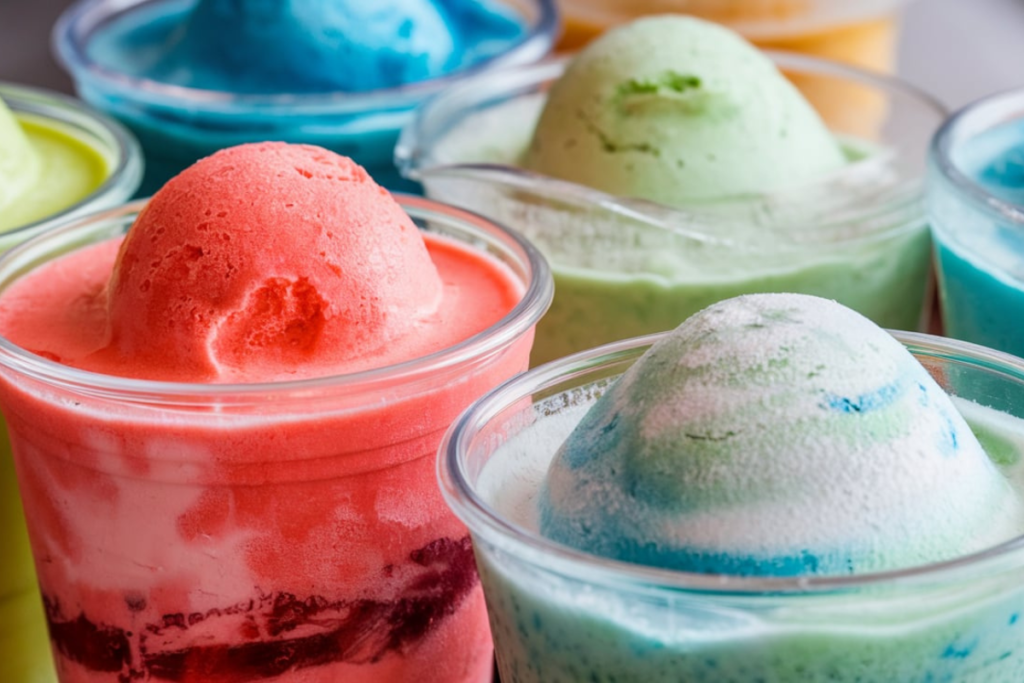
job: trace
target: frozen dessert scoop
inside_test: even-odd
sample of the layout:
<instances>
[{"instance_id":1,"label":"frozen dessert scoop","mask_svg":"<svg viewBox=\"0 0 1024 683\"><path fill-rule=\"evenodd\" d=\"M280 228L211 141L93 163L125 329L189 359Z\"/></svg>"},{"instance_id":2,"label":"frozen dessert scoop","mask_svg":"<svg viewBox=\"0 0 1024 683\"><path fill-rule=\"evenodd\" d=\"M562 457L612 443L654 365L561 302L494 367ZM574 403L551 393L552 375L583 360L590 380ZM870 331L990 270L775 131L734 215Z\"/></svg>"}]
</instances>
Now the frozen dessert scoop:
<instances>
[{"instance_id":1,"label":"frozen dessert scoop","mask_svg":"<svg viewBox=\"0 0 1024 683\"><path fill-rule=\"evenodd\" d=\"M268 143L229 148L193 165L162 188L141 213L123 244L107 290L111 337L108 352L142 365L167 366L207 379L241 373L275 375L293 367L358 362L383 353L437 310L443 285L416 226L394 199L351 160L316 147Z\"/></svg>"},{"instance_id":2,"label":"frozen dessert scoop","mask_svg":"<svg viewBox=\"0 0 1024 683\"><path fill-rule=\"evenodd\" d=\"M114 62L130 58L130 62L116 64L116 68L156 81L200 89L241 94L351 93L393 88L442 76L492 54L500 45L520 38L524 30L520 18L506 6L490 2L461 3L450 0L376 0L367 3L348 0L201 0L185 13L177 3L164 3L162 15L156 2L133 20L127 15L116 20L92 50L100 60Z\"/></svg>"},{"instance_id":3,"label":"frozen dessert scoop","mask_svg":"<svg viewBox=\"0 0 1024 683\"><path fill-rule=\"evenodd\" d=\"M861 315L827 300L795 294L748 295L716 304L695 315L648 351L592 408L556 454L540 496L541 533L556 541L609 558L692 572L776 576L864 573L919 565L954 558L1008 540L1024 531L1021 503L1002 474L995 467L945 393L902 345Z\"/></svg>"},{"instance_id":4,"label":"frozen dessert scoop","mask_svg":"<svg viewBox=\"0 0 1024 683\"><path fill-rule=\"evenodd\" d=\"M126 123L139 137L146 155L146 174L141 195L148 196L194 162L224 148L246 143L276 140L319 145L357 160L386 188L412 190L395 172L392 157L399 130L420 103L451 83L492 68L533 62L545 55L555 40L558 24L554 0L154 0L76 0L55 25L53 40L58 58L73 76L78 93L93 105Z\"/></svg>"},{"instance_id":5,"label":"frozen dessert scoop","mask_svg":"<svg viewBox=\"0 0 1024 683\"><path fill-rule=\"evenodd\" d=\"M508 287L509 273L442 235L425 235L396 201L351 160L319 147L259 142L224 150L203 160L170 181L144 206L123 241L105 241L72 267L72 283L56 275L46 288L56 303L35 315L14 316L9 329L28 349L62 363L113 375L180 382L245 383L328 377L379 368L426 356L477 334L481 325L497 321L522 296L517 287ZM9 297L17 306L34 293L25 289ZM481 282L479 272L494 274Z\"/></svg>"},{"instance_id":6,"label":"frozen dessert scoop","mask_svg":"<svg viewBox=\"0 0 1024 683\"><path fill-rule=\"evenodd\" d=\"M731 30L699 19L680 16L654 16L614 29L581 52L552 89L524 159L524 166L543 174L584 185L615 195L647 199L676 207L800 186L842 168L847 163L839 144L815 111L769 59Z\"/></svg>"},{"instance_id":7,"label":"frozen dessert scoop","mask_svg":"<svg viewBox=\"0 0 1024 683\"><path fill-rule=\"evenodd\" d=\"M240 92L299 92L360 91L394 86L435 77L453 66L459 46L443 11L434 0L376 0L366 3L331 0L200 0L173 42L151 73L153 78L202 88Z\"/></svg>"}]
</instances>

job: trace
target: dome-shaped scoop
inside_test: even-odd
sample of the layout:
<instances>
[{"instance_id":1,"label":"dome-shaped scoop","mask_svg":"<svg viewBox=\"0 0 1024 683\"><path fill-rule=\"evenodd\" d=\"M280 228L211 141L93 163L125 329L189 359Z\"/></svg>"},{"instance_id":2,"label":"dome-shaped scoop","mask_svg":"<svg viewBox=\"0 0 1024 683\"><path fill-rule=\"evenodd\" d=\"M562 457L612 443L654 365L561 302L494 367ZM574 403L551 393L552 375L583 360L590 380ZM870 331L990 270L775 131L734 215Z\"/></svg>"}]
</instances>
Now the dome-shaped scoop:
<instances>
[{"instance_id":1,"label":"dome-shaped scoop","mask_svg":"<svg viewBox=\"0 0 1024 683\"><path fill-rule=\"evenodd\" d=\"M140 373L152 377L154 368L180 379L224 382L240 376L278 376L297 366L334 368L373 355L437 311L443 286L418 229L392 197L352 161L321 148L275 143L231 147L199 162L164 185L139 216L122 245L107 289L112 352L150 369Z\"/></svg>"},{"instance_id":2,"label":"dome-shaped scoop","mask_svg":"<svg viewBox=\"0 0 1024 683\"><path fill-rule=\"evenodd\" d=\"M461 49L450 29L444 11L432 0L372 0L368 2L345 0L200 0L183 28L158 62L153 78L209 89L253 93L359 91L393 87L445 74Z\"/></svg>"},{"instance_id":3,"label":"dome-shaped scoop","mask_svg":"<svg viewBox=\"0 0 1024 683\"><path fill-rule=\"evenodd\" d=\"M655 15L614 29L579 53L551 90L523 164L541 173L620 196L640 198L680 207L797 187L840 170L847 161L838 143L816 112L766 55L725 27L691 17Z\"/></svg>"},{"instance_id":4,"label":"dome-shaped scoop","mask_svg":"<svg viewBox=\"0 0 1024 683\"><path fill-rule=\"evenodd\" d=\"M803 295L750 295L716 304L690 318L647 352L593 407L563 445L552 463L541 496L541 532L554 540L609 558L693 572L750 575L829 575L890 570L953 558L1003 542L1024 532L1021 503L943 390L900 343L862 316L831 301Z\"/></svg>"}]
</instances>

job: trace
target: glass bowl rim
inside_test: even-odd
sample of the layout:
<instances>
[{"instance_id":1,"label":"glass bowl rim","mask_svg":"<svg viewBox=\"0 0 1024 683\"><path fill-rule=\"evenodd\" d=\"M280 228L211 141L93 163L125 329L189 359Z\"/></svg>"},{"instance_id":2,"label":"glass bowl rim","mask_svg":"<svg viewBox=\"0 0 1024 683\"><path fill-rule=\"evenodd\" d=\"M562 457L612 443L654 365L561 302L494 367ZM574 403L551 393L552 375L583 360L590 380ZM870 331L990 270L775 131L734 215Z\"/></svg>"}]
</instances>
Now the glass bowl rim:
<instances>
[{"instance_id":1,"label":"glass bowl rim","mask_svg":"<svg viewBox=\"0 0 1024 683\"><path fill-rule=\"evenodd\" d=\"M1016 106L1019 117L1000 120L997 125L1002 125L1014 121L1024 122L1024 87L1007 90L984 97L965 106L948 118L935 134L929 152L930 160L940 175L957 191L966 197L970 203L987 212L994 212L1011 224L1019 225L1024 232L1024 207L999 198L989 192L960 169L953 159L954 149L993 128L987 128L961 140L964 127L968 128L979 118L983 119L997 109Z\"/></svg>"},{"instance_id":2,"label":"glass bowl rim","mask_svg":"<svg viewBox=\"0 0 1024 683\"><path fill-rule=\"evenodd\" d=\"M520 261L530 278L525 284L523 296L507 314L486 329L451 346L423 356L384 367L351 373L297 380L246 384L234 383L211 384L146 380L98 373L67 366L33 353L0 336L0 364L3 368L48 385L120 399L146 400L155 395L168 405L178 400L189 406L193 401L230 397L241 400L260 398L268 394L311 393L324 390L361 394L396 385L412 384L440 371L458 367L511 345L531 329L550 305L554 287L550 268L540 251L517 232L478 214L421 197L392 193L400 205L413 219L440 220L456 226L473 236L490 238ZM24 267L16 268L21 258L38 250L44 264L52 261L62 241L102 225L133 219L149 200L141 199L111 209L69 219L0 255L0 294L26 275ZM76 243L76 248L97 244L99 240L91 240L85 244Z\"/></svg>"},{"instance_id":3,"label":"glass bowl rim","mask_svg":"<svg viewBox=\"0 0 1024 683\"><path fill-rule=\"evenodd\" d=\"M435 140L428 141L423 131L426 122L438 111L463 98L476 102L478 77L454 85L422 105L403 129L395 149L395 164L404 177L426 183L433 177L471 178L483 182L505 185L521 190L543 187L549 193L566 197L580 204L627 215L663 229L667 221L658 222L656 216L645 213L643 206L654 207L660 215L680 218L675 223L686 224L692 220L715 225L728 220L695 208L679 208L648 201L616 196L572 182L552 178L513 165L496 163L434 163L429 160L435 147ZM879 238L926 226L926 214L923 203L925 189L923 171L921 177L899 183L892 194L882 202L867 202L848 215L812 222L816 233L836 231L851 224L895 216L897 220L884 228L828 241L832 245ZM831 60L788 51L761 49L780 68L850 81L885 92L896 92L934 114L936 130L948 114L947 108L936 98L919 88L897 77ZM497 77L512 83L502 89L503 102L513 101L507 91L557 78L572 59L572 55L561 55L547 58L534 63L505 68L487 80L492 84ZM457 112L465 112L464 105L447 114L446 119L453 119ZM870 156L861 161L854 161L849 167L872 161ZM715 242L713 235L705 235L701 241ZM801 225L798 234L811 226ZM775 196L768 193L755 198ZM806 187L823 186L820 182ZM800 187L786 192L802 191Z\"/></svg>"}]
</instances>

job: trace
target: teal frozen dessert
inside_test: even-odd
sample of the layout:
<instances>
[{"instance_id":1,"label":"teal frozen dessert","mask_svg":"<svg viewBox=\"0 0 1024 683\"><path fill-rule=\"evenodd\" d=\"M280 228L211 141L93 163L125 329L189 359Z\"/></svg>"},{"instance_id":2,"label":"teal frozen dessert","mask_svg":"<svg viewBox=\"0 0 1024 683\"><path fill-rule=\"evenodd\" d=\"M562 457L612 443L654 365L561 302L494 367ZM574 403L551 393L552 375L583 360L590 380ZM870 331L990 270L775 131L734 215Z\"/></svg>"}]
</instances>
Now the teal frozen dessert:
<instances>
[{"instance_id":1,"label":"teal frozen dessert","mask_svg":"<svg viewBox=\"0 0 1024 683\"><path fill-rule=\"evenodd\" d=\"M895 339L861 316L833 302L801 295L767 294L727 300L696 314L673 332L622 342L536 368L481 400L451 429L441 452L440 477L448 502L470 528L487 597L503 683L672 683L697 681L711 683L1016 683L1024 674L1024 421L1024 361L978 347L908 332Z\"/></svg>"},{"instance_id":2,"label":"teal frozen dessert","mask_svg":"<svg viewBox=\"0 0 1024 683\"><path fill-rule=\"evenodd\" d=\"M245 142L279 140L317 144L345 154L375 171L388 171L393 185L398 177L390 170L392 150L401 125L418 103L452 79L495 66L533 61L546 53L553 41L557 17L551 0L522 3L500 0L377 0L368 3L351 0L81 0L67 11L54 31L58 55L71 72L83 98L122 119L138 133L150 161L145 190L152 191L183 168L221 148Z\"/></svg>"},{"instance_id":3,"label":"teal frozen dessert","mask_svg":"<svg viewBox=\"0 0 1024 683\"><path fill-rule=\"evenodd\" d=\"M931 151L931 174L929 180L929 207L936 246L941 306L947 335L1024 356L1024 327L1021 322L1024 311L1024 115L1024 89L983 99L955 115L938 133Z\"/></svg>"}]
</instances>

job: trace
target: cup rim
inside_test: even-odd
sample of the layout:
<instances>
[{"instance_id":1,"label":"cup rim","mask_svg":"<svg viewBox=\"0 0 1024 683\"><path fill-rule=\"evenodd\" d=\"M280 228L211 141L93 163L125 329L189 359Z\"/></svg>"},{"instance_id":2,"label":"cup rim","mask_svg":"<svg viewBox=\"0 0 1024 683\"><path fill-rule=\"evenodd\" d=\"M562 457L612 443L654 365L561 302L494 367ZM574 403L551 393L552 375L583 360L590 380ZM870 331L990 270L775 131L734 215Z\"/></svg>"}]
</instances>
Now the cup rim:
<instances>
[{"instance_id":1,"label":"cup rim","mask_svg":"<svg viewBox=\"0 0 1024 683\"><path fill-rule=\"evenodd\" d=\"M75 127L76 119L87 121L109 135L113 143L112 151L116 157L116 162L106 179L90 194L64 209L34 221L0 233L0 239L5 240L33 233L60 222L74 215L80 215L86 208L96 208L107 199L111 204L126 201L140 185L144 170L143 154L139 143L126 127L114 119L89 107L84 103L71 97L44 89L4 81L0 81L0 96L12 111L45 118Z\"/></svg>"},{"instance_id":2,"label":"cup rim","mask_svg":"<svg viewBox=\"0 0 1024 683\"><path fill-rule=\"evenodd\" d=\"M467 107L454 107L449 103L464 100L476 101L473 95L485 86L481 80L470 79L449 88L417 109L412 119L404 126L395 149L395 164L404 177L421 182L440 177L468 178L484 182L507 185L522 190L536 190L548 195L626 215L652 226L673 231L694 221L721 224L724 219L694 207L679 208L649 201L617 196L572 182L549 177L514 165L495 163L435 163L431 159L435 147L425 131L428 121L438 115L449 122ZM814 234L828 234L854 222L885 221L885 227L827 241L832 245L889 235L925 225L923 171L919 178L898 183L891 195L881 202L867 202L846 213L813 222ZM897 93L917 103L934 114L937 127L947 114L945 106L936 98L915 86L896 77L834 61L786 51L762 50L781 69L843 79L884 91ZM558 77L572 59L571 55L544 59L536 63L509 68L489 78L487 85L493 90L496 77L502 79L503 87L488 92L504 95L506 101L514 100L506 93ZM714 236L700 232L700 241L715 242ZM793 234L803 234L809 227L801 223ZM874 157L850 164L870 163ZM684 236L696 237L688 231ZM790 192L803 191L794 187ZM770 198L776 195L757 196Z\"/></svg>"},{"instance_id":3,"label":"cup rim","mask_svg":"<svg viewBox=\"0 0 1024 683\"><path fill-rule=\"evenodd\" d=\"M960 169L953 159L953 154L956 147L971 140L984 131L970 131L980 118L983 122L998 112L1012 108L1016 109L1017 119L1000 118L996 125L1005 124L1012 120L1024 121L1024 88L1015 88L981 98L965 106L948 118L935 134L929 150L930 159L940 175L971 203L985 211L996 213L1007 222L1024 227L1024 206L1011 203L992 194ZM986 126L984 130L990 130L993 126Z\"/></svg>"},{"instance_id":4,"label":"cup rim","mask_svg":"<svg viewBox=\"0 0 1024 683\"><path fill-rule=\"evenodd\" d=\"M551 303L554 288L550 267L540 251L515 231L475 213L416 196L392 193L402 208L414 219L443 220L481 239L490 238L520 259L530 278L521 299L504 317L484 330L449 347L423 356L384 367L344 374L278 382L210 384L146 380L99 373L67 366L32 353L0 336L0 367L45 383L119 398L144 400L155 395L166 405L178 400L191 406L193 400L215 397L244 400L272 393L312 393L326 389L360 395L393 386L411 384L431 375L489 355L513 343L533 327ZM47 263L52 261L62 244L84 245L73 241L74 236L98 225L134 217L150 200L145 199L68 220L0 255L0 294L31 271L19 266L21 258L41 249Z\"/></svg>"},{"instance_id":5,"label":"cup rim","mask_svg":"<svg viewBox=\"0 0 1024 683\"><path fill-rule=\"evenodd\" d=\"M61 14L51 33L51 48L58 62L80 83L86 77L95 78L107 87L131 93L133 99L153 102L179 108L185 105L209 110L226 109L237 106L263 110L282 110L286 114L297 111L351 114L413 105L455 83L498 67L536 61L551 51L559 33L560 16L555 0L526 0L539 10L537 22L507 50L468 67L439 77L396 87L357 92L242 94L175 85L147 78L131 76L99 64L89 56L87 46L89 35L78 35L79 26L93 13L108 9L119 14L133 11L145 3L170 1L166 0L78 0Z\"/></svg>"},{"instance_id":6,"label":"cup rim","mask_svg":"<svg viewBox=\"0 0 1024 683\"><path fill-rule=\"evenodd\" d=\"M522 557L531 554L556 560L560 567L551 571L610 585L626 584L708 595L751 597L789 597L837 594L865 588L892 585L907 587L933 584L938 580L948 581L976 579L979 571L995 574L1005 570L1004 565L1024 566L1024 534L987 549L944 561L906 568L847 576L759 577L692 573L652 567L599 557L549 540L538 532L525 529L507 520L482 498L469 481L460 462L460 455L468 451L478 429L508 407L553 383L575 377L635 356L671 332L663 332L616 342L568 356L527 371L494 388L465 410L449 427L438 449L437 476L446 502L477 538L488 543L493 536L514 547L513 554ZM922 333L886 330L910 351L1011 374L1024 383L1024 359L967 342Z\"/></svg>"}]
</instances>

